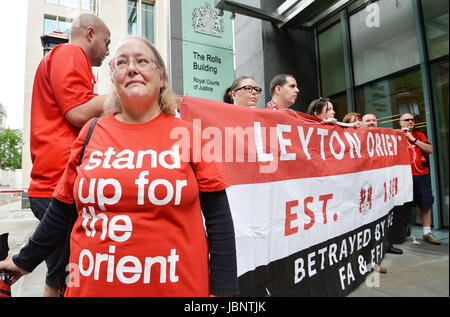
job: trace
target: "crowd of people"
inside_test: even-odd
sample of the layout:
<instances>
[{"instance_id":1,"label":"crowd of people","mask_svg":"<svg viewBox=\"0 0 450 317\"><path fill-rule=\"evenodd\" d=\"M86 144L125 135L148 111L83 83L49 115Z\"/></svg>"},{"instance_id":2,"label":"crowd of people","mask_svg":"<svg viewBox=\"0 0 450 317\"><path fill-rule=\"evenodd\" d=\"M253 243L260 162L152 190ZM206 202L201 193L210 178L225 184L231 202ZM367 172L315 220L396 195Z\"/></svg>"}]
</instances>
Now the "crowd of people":
<instances>
[{"instance_id":1,"label":"crowd of people","mask_svg":"<svg viewBox=\"0 0 450 317\"><path fill-rule=\"evenodd\" d=\"M82 14L73 21L69 43L57 46L43 58L36 73L32 97L30 147L33 166L29 193L31 209L40 222L29 241L18 253L0 262L0 268L9 271L13 283L46 260L48 269L43 296L53 297L61 295L61 290L68 296L202 296L227 296L238 294L235 236L226 190L229 185L214 162L185 162L175 159L181 151L168 137L172 128L181 127L193 130L193 126L175 117L180 100L169 87L165 63L156 48L144 38L133 36L122 38L109 64L114 91L109 95L98 95L96 82L91 67L100 65L109 54L110 32L105 23L94 15ZM420 210L425 242L441 243L430 231L431 208L434 199L431 190L429 171L424 163L425 155L433 153L433 148L424 134L414 129L414 115L405 112L400 118L400 126L407 136L414 182L414 200ZM152 169L152 178L144 168L121 169L119 164L95 164L85 159L91 155L104 156L147 153L148 149L161 153L171 152L177 169L169 169L167 161ZM288 109L295 103L300 92L294 75L278 74L270 82L270 100L265 108L272 110ZM223 102L255 109L262 91L253 77L243 76L236 79L224 93ZM307 113L329 124L337 124L332 100L321 97L310 102ZM70 232L70 263L78 263L82 270L80 287L65 285L64 244L66 233ZM378 127L375 114L348 113L342 122L369 129ZM183 194L167 202L168 194L157 192L158 184L169 188L172 183L183 189ZM78 216L73 225L68 211L75 208ZM137 201L131 190L136 184L139 190ZM402 250L391 247L388 252L400 254ZM107 270L101 271L101 261L107 261ZM114 271L114 258L120 259ZM112 222L120 212L120 221ZM97 190L96 197L91 191L91 187ZM157 261L159 268L151 269ZM135 282L142 275L142 283ZM84 144L89 133L89 144ZM184 265L175 265L182 260ZM138 259L145 259L145 265Z\"/></svg>"},{"instance_id":2,"label":"crowd of people","mask_svg":"<svg viewBox=\"0 0 450 317\"><path fill-rule=\"evenodd\" d=\"M441 244L440 240L431 232L431 210L434 199L431 187L431 181L428 167L426 166L427 160L426 156L433 153L433 147L428 140L425 134L415 130L415 118L413 114L409 113L402 113L399 118L399 124L407 139L413 178L414 203L417 205L423 228L423 240L433 244ZM293 75L285 74L277 74L272 80L270 84L270 90L271 100L267 103L266 108L272 110L287 109L294 104L299 93L296 80ZM240 77L228 88L224 97L224 102L232 103L236 105L251 107L255 107L262 89L257 85L253 77ZM312 101L308 107L306 113L314 116L326 123L337 124L332 102L329 98L321 97ZM378 127L378 122L375 114L369 113L362 115L355 112L344 115L342 122L357 128L361 128L370 129ZM403 254L402 250L394 247L390 245L388 252L396 254ZM229 99L228 96L235 96L238 91L248 95ZM251 96L252 103L247 102Z\"/></svg>"}]
</instances>

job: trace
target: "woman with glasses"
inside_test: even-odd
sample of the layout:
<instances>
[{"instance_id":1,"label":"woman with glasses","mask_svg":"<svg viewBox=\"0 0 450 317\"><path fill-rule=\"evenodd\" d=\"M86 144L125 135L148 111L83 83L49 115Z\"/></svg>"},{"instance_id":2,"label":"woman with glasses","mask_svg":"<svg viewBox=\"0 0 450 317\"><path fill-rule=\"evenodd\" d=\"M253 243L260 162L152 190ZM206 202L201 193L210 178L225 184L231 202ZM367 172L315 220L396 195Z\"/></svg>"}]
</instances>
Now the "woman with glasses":
<instances>
[{"instance_id":1,"label":"woman with glasses","mask_svg":"<svg viewBox=\"0 0 450 317\"><path fill-rule=\"evenodd\" d=\"M194 126L173 116L179 100L167 84L166 66L156 48L143 37L128 36L121 41L110 63L112 81L114 88L106 114L97 121L86 148L81 165L76 165L90 125L85 125L72 147L71 157L44 218L26 246L16 255L0 263L0 268L12 272L15 282L20 276L29 273L45 259L45 253L52 249L55 241L63 240L69 226L68 211L75 200L78 215L70 235L70 282L64 296L187 296L234 295L238 291L234 229L225 189L229 185L214 162L207 162L193 154L192 143ZM173 130L186 132L181 140L172 137Z\"/></svg>"},{"instance_id":2,"label":"woman with glasses","mask_svg":"<svg viewBox=\"0 0 450 317\"><path fill-rule=\"evenodd\" d=\"M312 101L309 106L307 110L307 113L316 117L320 119L324 122L326 122L336 124L337 120L337 119L334 118L335 112L333 108L333 104L332 104L330 99L321 97L320 98Z\"/></svg>"},{"instance_id":3,"label":"woman with glasses","mask_svg":"<svg viewBox=\"0 0 450 317\"><path fill-rule=\"evenodd\" d=\"M226 90L223 97L223 101L227 103L246 107L255 108L257 103L259 99L259 96L262 90L256 83L255 78L246 76L241 76L234 81L232 85L228 88Z\"/></svg>"}]
</instances>

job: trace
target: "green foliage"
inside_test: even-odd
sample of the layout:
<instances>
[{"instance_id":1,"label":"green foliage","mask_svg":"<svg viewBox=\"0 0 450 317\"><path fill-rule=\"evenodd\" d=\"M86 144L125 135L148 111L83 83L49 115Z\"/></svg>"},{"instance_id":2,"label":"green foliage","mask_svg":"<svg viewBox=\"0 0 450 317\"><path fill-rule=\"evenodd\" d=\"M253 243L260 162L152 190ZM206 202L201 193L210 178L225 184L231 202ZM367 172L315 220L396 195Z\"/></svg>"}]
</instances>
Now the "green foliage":
<instances>
[{"instance_id":1,"label":"green foliage","mask_svg":"<svg viewBox=\"0 0 450 317\"><path fill-rule=\"evenodd\" d=\"M9 128L0 132L0 168L5 168L20 169L22 166L22 131L18 129L10 129Z\"/></svg>"}]
</instances>

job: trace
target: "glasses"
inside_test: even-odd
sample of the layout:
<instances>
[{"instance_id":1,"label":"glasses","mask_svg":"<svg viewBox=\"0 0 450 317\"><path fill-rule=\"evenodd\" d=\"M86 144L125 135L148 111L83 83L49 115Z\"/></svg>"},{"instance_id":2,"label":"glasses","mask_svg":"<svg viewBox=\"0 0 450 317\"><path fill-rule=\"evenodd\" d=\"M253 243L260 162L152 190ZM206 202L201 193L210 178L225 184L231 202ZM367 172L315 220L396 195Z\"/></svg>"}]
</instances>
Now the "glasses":
<instances>
[{"instance_id":1,"label":"glasses","mask_svg":"<svg viewBox=\"0 0 450 317\"><path fill-rule=\"evenodd\" d=\"M234 90L234 91L238 91L243 89L244 91L248 93L252 93L254 91L258 94L260 94L262 92L262 88L258 87L254 87L249 85L245 85L247 86L243 86Z\"/></svg>"},{"instance_id":2,"label":"glasses","mask_svg":"<svg viewBox=\"0 0 450 317\"><path fill-rule=\"evenodd\" d=\"M410 122L415 122L415 119L413 118L407 118L409 119L404 119L401 121Z\"/></svg>"},{"instance_id":3,"label":"glasses","mask_svg":"<svg viewBox=\"0 0 450 317\"><path fill-rule=\"evenodd\" d=\"M110 61L109 65L112 71L117 71L121 72L126 71L129 67L130 63L130 59L128 57L120 56L115 58L114 58ZM134 57L134 65L140 70L146 70L150 69L154 67L155 64L158 68L158 64L157 63L153 58L142 56L138 57Z\"/></svg>"}]
</instances>

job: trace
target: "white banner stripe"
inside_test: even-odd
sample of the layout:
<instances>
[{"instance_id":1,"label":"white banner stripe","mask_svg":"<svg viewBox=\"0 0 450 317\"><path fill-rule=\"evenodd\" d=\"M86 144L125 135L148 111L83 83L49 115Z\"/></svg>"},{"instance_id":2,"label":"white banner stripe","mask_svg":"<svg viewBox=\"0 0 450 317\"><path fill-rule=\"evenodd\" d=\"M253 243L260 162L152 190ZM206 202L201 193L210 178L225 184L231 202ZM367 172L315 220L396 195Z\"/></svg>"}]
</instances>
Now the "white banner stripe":
<instances>
[{"instance_id":1,"label":"white banner stripe","mask_svg":"<svg viewBox=\"0 0 450 317\"><path fill-rule=\"evenodd\" d=\"M412 200L412 178L410 165L399 165L380 169L342 175L264 183L231 186L227 190L235 228L238 268L238 276L261 266L285 257L330 239L344 234L377 220L384 216L394 207Z\"/></svg>"}]
</instances>

